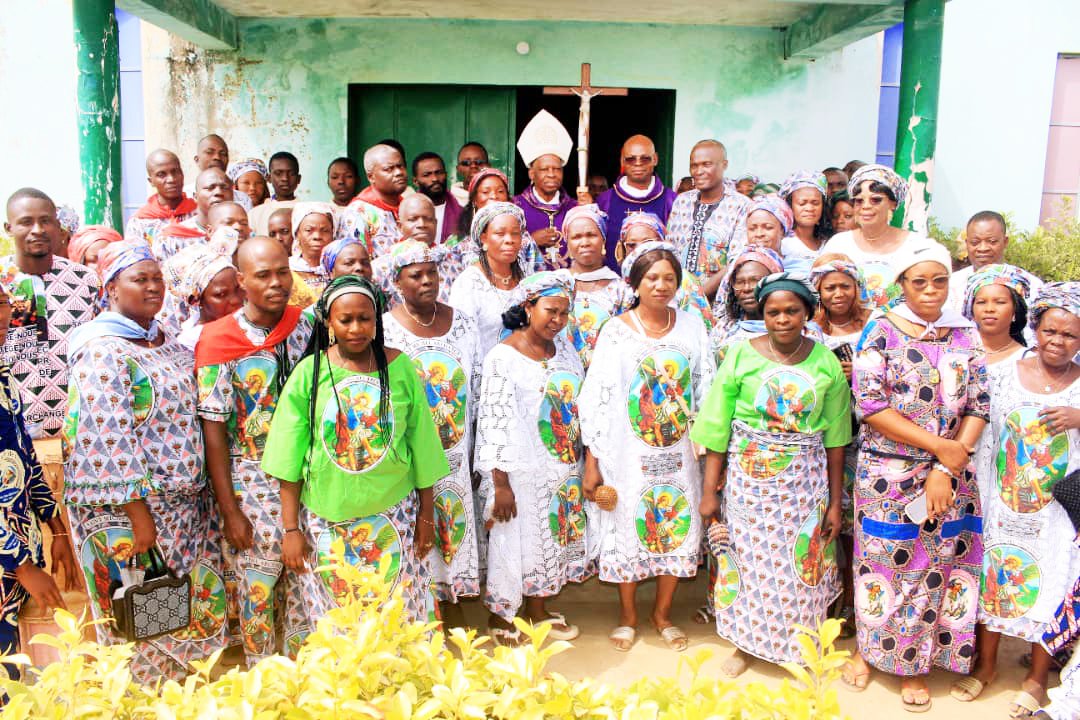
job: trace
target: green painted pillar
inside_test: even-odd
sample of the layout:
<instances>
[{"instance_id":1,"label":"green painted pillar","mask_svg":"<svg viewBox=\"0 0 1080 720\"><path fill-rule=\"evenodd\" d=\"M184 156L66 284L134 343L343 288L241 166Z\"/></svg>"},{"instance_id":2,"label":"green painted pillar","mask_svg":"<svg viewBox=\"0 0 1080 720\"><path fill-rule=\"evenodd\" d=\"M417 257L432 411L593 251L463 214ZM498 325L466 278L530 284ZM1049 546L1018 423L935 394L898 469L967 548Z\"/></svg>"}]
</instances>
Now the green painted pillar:
<instances>
[{"instance_id":1,"label":"green painted pillar","mask_svg":"<svg viewBox=\"0 0 1080 720\"><path fill-rule=\"evenodd\" d=\"M933 182L942 51L945 0L906 0L905 5L895 165L896 172L909 182L909 192L905 207L898 209L894 224L905 222L908 229L926 233Z\"/></svg>"},{"instance_id":2,"label":"green painted pillar","mask_svg":"<svg viewBox=\"0 0 1080 720\"><path fill-rule=\"evenodd\" d=\"M81 173L85 196L83 224L102 223L122 231L120 104L119 99L119 45L114 0L73 0L73 21L78 75L77 84L77 104Z\"/></svg>"}]
</instances>

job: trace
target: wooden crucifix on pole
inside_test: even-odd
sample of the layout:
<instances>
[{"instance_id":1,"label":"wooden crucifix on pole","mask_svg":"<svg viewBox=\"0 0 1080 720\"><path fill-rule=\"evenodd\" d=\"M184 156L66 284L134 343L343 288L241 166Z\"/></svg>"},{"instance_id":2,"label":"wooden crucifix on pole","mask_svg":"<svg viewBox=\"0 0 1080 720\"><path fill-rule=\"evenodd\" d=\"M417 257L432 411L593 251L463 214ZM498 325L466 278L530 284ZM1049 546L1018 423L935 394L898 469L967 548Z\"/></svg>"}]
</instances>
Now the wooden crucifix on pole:
<instances>
[{"instance_id":1,"label":"wooden crucifix on pole","mask_svg":"<svg viewBox=\"0 0 1080 720\"><path fill-rule=\"evenodd\" d=\"M577 190L577 194L579 198L588 191L588 163L590 120L590 107L591 99L600 95L625 96L629 93L627 88L605 87L591 87L591 63L581 63L581 82L579 87L545 87L543 91L544 95L577 95L580 99L578 137L578 164L579 184Z\"/></svg>"}]
</instances>

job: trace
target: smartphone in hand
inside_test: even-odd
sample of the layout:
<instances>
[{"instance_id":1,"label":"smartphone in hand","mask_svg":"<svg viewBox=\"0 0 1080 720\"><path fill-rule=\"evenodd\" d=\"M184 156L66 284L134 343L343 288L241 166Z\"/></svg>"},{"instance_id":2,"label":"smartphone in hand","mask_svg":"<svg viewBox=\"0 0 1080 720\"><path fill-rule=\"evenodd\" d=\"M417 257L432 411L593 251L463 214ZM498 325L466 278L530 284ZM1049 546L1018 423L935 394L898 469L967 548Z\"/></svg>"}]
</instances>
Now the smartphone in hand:
<instances>
[{"instance_id":1,"label":"smartphone in hand","mask_svg":"<svg viewBox=\"0 0 1080 720\"><path fill-rule=\"evenodd\" d=\"M854 351L850 343L844 343L832 349L833 352L841 362L851 362L853 359Z\"/></svg>"}]
</instances>

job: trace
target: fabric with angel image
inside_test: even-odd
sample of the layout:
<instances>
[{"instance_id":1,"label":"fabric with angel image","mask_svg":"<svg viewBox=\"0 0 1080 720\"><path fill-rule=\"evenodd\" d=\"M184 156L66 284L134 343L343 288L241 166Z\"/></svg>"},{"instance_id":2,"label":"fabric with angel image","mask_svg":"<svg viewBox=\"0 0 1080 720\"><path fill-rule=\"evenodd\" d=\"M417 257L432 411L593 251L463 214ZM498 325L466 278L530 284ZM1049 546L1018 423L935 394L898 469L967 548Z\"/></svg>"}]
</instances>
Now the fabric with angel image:
<instances>
[{"instance_id":1,"label":"fabric with angel image","mask_svg":"<svg viewBox=\"0 0 1080 720\"><path fill-rule=\"evenodd\" d=\"M967 674L973 658L985 524L972 464L954 482L955 497L949 510L937 521L915 525L903 509L921 495L935 459L924 450L884 436L867 423L862 430L855 482L855 558L857 635L860 652L871 666L893 674L908 676L924 674L935 666ZM990 399L984 352L975 329L953 328L941 339L917 338L904 334L888 315L869 321L853 363L855 407L863 418L891 408L929 433L942 437L954 438L963 416L989 419Z\"/></svg>"},{"instance_id":2,"label":"fabric with angel image","mask_svg":"<svg viewBox=\"0 0 1080 720\"><path fill-rule=\"evenodd\" d=\"M601 287L584 290L578 284L566 331L567 335L580 355L584 369L588 371L601 329L608 320L630 308L634 299L633 291L623 280L613 276L607 284Z\"/></svg>"},{"instance_id":3,"label":"fabric with angel image","mask_svg":"<svg viewBox=\"0 0 1080 720\"><path fill-rule=\"evenodd\" d=\"M411 358L450 468L450 473L437 481L433 489L435 509L436 543L426 560L437 600L456 602L458 598L479 595L480 581L479 544L480 529L476 516L471 476L473 437L480 373L479 340L475 322L455 310L450 327L445 335L431 338L421 337L410 332L390 313L384 314L383 320L386 345L400 349Z\"/></svg>"},{"instance_id":4,"label":"fabric with angel image","mask_svg":"<svg viewBox=\"0 0 1080 720\"><path fill-rule=\"evenodd\" d=\"M555 338L556 356L544 362L532 360L505 343L497 345L484 361L478 412L475 468L482 474L483 497L487 500L482 517L490 517L494 501L493 470L506 472L517 506L517 516L505 522L495 522L489 533L487 582L484 602L490 611L510 621L526 597L556 596L568 582L581 582L592 575L586 552L590 528L586 525L582 505L581 482L582 457L577 412L577 394L583 372L578 354L562 334Z\"/></svg>"},{"instance_id":5,"label":"fabric with angel image","mask_svg":"<svg viewBox=\"0 0 1080 720\"><path fill-rule=\"evenodd\" d=\"M990 365L990 422L975 455L984 519L984 536L987 549L984 559L979 618L989 629L1031 642L1039 642L1054 620L1054 612L1067 597L1080 572L1080 550L1074 541L1076 532L1064 507L1051 495L1054 485L1080 466L1080 430L1055 433L1038 416L1045 407L1080 407L1080 381L1056 393L1046 394L1031 391L1022 384L1014 359Z\"/></svg>"},{"instance_id":6,"label":"fabric with angel image","mask_svg":"<svg viewBox=\"0 0 1080 720\"><path fill-rule=\"evenodd\" d=\"M788 366L764 357L747 339L729 347L702 407L690 438L713 452L727 453L724 499L731 540L729 555L738 573L738 594L721 603L714 597L717 633L747 653L777 663L801 660L792 628L796 623L814 628L825 619L828 608L839 592L835 545L823 541L823 521L830 499L825 448L845 447L851 440L850 391L838 359L823 345L816 342L803 362Z\"/></svg>"},{"instance_id":7,"label":"fabric with angel image","mask_svg":"<svg viewBox=\"0 0 1080 720\"><path fill-rule=\"evenodd\" d=\"M703 527L697 512L701 485L700 465L689 438L690 425L714 374L713 355L705 326L698 316L678 310L671 330L660 339L647 338L616 317L603 327L579 400L583 443L597 459L603 480L619 494L614 511L604 511L588 503L590 556L598 558L600 579L607 582L632 582L659 575L690 577L696 575Z\"/></svg>"}]
</instances>

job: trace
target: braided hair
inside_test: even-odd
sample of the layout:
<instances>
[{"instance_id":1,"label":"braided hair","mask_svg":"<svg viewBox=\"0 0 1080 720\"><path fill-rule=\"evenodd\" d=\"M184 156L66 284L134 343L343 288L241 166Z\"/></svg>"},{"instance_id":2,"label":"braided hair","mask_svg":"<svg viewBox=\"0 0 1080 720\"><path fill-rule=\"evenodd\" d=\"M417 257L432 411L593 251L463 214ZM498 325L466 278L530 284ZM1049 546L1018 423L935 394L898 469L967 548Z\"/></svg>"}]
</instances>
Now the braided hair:
<instances>
[{"instance_id":1,"label":"braided hair","mask_svg":"<svg viewBox=\"0 0 1080 720\"><path fill-rule=\"evenodd\" d=\"M314 447L317 424L317 394L320 380L321 362L331 345L328 326L330 310L335 300L345 295L360 294L367 296L372 302L375 311L376 333L371 343L377 371L380 394L378 408L379 423L385 422L390 408L388 363L384 343L384 333L382 316L385 308L385 299L380 289L369 280L359 275L346 274L331 281L314 307L313 331L301 359L314 355L311 385L309 396L309 421L310 441ZM327 364L334 400L337 404L338 414L342 412L332 365L327 357Z\"/></svg>"}]
</instances>

